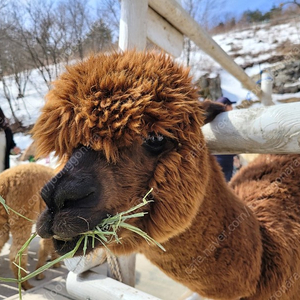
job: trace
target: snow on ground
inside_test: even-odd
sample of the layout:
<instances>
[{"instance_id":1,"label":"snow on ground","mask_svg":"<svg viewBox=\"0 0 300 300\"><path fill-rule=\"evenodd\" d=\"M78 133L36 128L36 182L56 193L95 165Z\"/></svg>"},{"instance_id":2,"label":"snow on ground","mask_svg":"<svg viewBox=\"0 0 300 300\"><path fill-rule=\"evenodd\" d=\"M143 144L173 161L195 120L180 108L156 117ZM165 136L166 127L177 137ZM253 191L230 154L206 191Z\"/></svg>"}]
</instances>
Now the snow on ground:
<instances>
[{"instance_id":1,"label":"snow on ground","mask_svg":"<svg viewBox=\"0 0 300 300\"><path fill-rule=\"evenodd\" d=\"M18 92L16 87L13 83L13 79L12 76L7 77L7 82L10 89L10 93L12 97L12 103L15 113L19 120L21 120L24 126L26 126L34 123L38 117L40 112L40 108L45 104L44 96L48 89L46 84L40 75L37 70L33 70L30 76L30 80L27 84L27 86L24 98L16 99ZM0 89L0 99L1 107L5 114L9 119L12 119L12 115L9 106L8 102L5 98L1 84Z\"/></svg>"},{"instance_id":2,"label":"snow on ground","mask_svg":"<svg viewBox=\"0 0 300 300\"><path fill-rule=\"evenodd\" d=\"M252 26L248 29L243 30L241 31L235 30L225 34L219 34L214 36L214 40L229 54L237 53L243 55L250 53L252 57L261 52L269 52L274 49L280 44L289 41L293 44L300 44L300 18L296 18L291 21L291 23L275 25L271 27L269 24L261 24Z\"/></svg>"},{"instance_id":3,"label":"snow on ground","mask_svg":"<svg viewBox=\"0 0 300 300\"><path fill-rule=\"evenodd\" d=\"M263 70L275 65L279 63L270 64L268 63L258 63L264 61L275 55L280 54L275 51L276 47L282 43L300 44L300 18L294 18L291 23L272 26L268 24L258 24L240 31L236 30L224 34L220 34L213 36L214 40L220 45L222 49L230 55L236 55L234 61L241 66L247 63L254 63L253 67L248 68L244 71L250 76L258 74ZM257 99L257 97L241 85L238 80L231 75L202 51L196 51L191 56L191 65L193 65L192 72L196 79L207 73L216 73L220 74L221 80L221 86L223 95L239 103L244 99L253 100ZM288 96L272 94L275 103L280 99L292 97L299 97L299 94L289 94ZM299 46L294 48L286 57L287 60L293 58L293 51L299 52Z\"/></svg>"},{"instance_id":4,"label":"snow on ground","mask_svg":"<svg viewBox=\"0 0 300 300\"><path fill-rule=\"evenodd\" d=\"M22 149L26 149L32 142L33 141L30 135L25 135L22 133L18 133L14 134L14 139L18 146L19 147Z\"/></svg>"}]
</instances>

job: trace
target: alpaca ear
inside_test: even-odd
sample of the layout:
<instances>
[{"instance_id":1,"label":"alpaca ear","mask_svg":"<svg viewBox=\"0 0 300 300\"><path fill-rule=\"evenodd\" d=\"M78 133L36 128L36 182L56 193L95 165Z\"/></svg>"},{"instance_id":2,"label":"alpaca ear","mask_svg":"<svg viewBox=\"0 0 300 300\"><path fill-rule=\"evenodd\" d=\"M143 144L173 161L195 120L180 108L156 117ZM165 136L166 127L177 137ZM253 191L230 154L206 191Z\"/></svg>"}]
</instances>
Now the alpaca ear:
<instances>
[{"instance_id":1,"label":"alpaca ear","mask_svg":"<svg viewBox=\"0 0 300 300\"><path fill-rule=\"evenodd\" d=\"M214 120L215 117L219 114L223 112L225 112L226 107L225 105L221 103L215 102L208 100L206 100L202 102L202 108L204 111L204 124L206 124Z\"/></svg>"}]
</instances>

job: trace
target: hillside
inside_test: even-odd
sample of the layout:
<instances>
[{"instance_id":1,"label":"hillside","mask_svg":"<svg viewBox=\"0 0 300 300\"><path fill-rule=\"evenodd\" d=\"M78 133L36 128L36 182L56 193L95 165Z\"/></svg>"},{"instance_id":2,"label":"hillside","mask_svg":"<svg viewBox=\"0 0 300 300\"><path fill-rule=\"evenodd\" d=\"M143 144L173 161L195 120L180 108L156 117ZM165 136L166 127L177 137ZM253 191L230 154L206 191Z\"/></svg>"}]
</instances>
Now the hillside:
<instances>
[{"instance_id":1,"label":"hillside","mask_svg":"<svg viewBox=\"0 0 300 300\"><path fill-rule=\"evenodd\" d=\"M300 80L300 16L296 19L292 19L287 23L275 25L268 23L263 23L244 28L234 30L213 36L214 39L235 62L242 67L249 76L253 76L256 82L260 79L259 74L261 70L268 69L271 71L274 79L274 90L273 99L275 102L282 99L296 97L300 97ZM220 73L223 95L239 103L243 100L253 100L257 97L247 90L242 88L241 84L233 77L224 70L206 54L201 51L195 51L192 57L193 71L196 78L208 72L212 77ZM285 87L294 86L290 90ZM285 88L278 89L284 85ZM285 73L288 69L288 74Z\"/></svg>"}]
</instances>

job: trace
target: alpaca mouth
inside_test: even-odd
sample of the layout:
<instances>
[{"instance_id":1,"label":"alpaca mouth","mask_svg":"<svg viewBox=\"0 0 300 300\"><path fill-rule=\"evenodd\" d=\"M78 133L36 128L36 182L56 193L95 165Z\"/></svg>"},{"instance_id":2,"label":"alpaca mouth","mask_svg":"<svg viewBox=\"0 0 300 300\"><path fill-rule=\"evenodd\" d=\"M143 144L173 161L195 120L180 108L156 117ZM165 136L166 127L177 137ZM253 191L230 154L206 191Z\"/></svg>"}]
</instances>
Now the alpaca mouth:
<instances>
[{"instance_id":1,"label":"alpaca mouth","mask_svg":"<svg viewBox=\"0 0 300 300\"><path fill-rule=\"evenodd\" d=\"M79 235L72 238L63 238L56 235L53 235L52 240L57 253L60 255L64 255L74 250L78 245L78 243L82 235ZM98 240L94 239L93 241L91 237L89 237L84 244L82 240L80 245L74 254L74 256L85 255L102 245Z\"/></svg>"},{"instance_id":2,"label":"alpaca mouth","mask_svg":"<svg viewBox=\"0 0 300 300\"><path fill-rule=\"evenodd\" d=\"M63 255L73 250L76 246L79 239L79 236L71 238L62 238L56 235L54 235L52 240L56 251L59 255ZM82 253L82 249L79 248L75 255L81 255Z\"/></svg>"},{"instance_id":3,"label":"alpaca mouth","mask_svg":"<svg viewBox=\"0 0 300 300\"><path fill-rule=\"evenodd\" d=\"M107 216L107 212L96 212L92 213L88 210L85 209L80 211L71 209L58 211L55 215L50 209L46 209L41 215L37 223L37 233L43 238L52 238L55 249L59 255L63 255L74 250L74 248L78 248L74 255L83 255L83 248L85 248L84 253L88 253L97 247L101 246L101 244L96 238L88 237L82 241L83 233L91 231L94 228ZM77 244L81 238L81 245Z\"/></svg>"},{"instance_id":4,"label":"alpaca mouth","mask_svg":"<svg viewBox=\"0 0 300 300\"><path fill-rule=\"evenodd\" d=\"M57 240L63 241L67 241L65 242L70 241L74 238L71 238L61 237L57 235L53 235L53 238Z\"/></svg>"}]
</instances>

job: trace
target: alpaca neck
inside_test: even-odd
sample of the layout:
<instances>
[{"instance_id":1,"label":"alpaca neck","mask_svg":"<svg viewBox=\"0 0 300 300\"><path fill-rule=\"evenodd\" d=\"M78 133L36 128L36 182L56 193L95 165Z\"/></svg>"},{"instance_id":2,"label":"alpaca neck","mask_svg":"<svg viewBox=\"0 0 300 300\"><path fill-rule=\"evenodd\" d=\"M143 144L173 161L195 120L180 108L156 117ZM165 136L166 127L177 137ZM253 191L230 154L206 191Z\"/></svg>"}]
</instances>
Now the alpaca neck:
<instances>
[{"instance_id":1,"label":"alpaca neck","mask_svg":"<svg viewBox=\"0 0 300 300\"><path fill-rule=\"evenodd\" d=\"M165 253L151 248L144 253L150 260L164 271L170 277L182 283L201 295L215 299L237 299L253 294L260 276L260 271L262 251L262 245L258 222L249 207L238 198L228 186L215 160L211 157L211 166L209 182L204 200L191 226L184 232L168 240L163 245L166 249Z\"/></svg>"}]
</instances>

